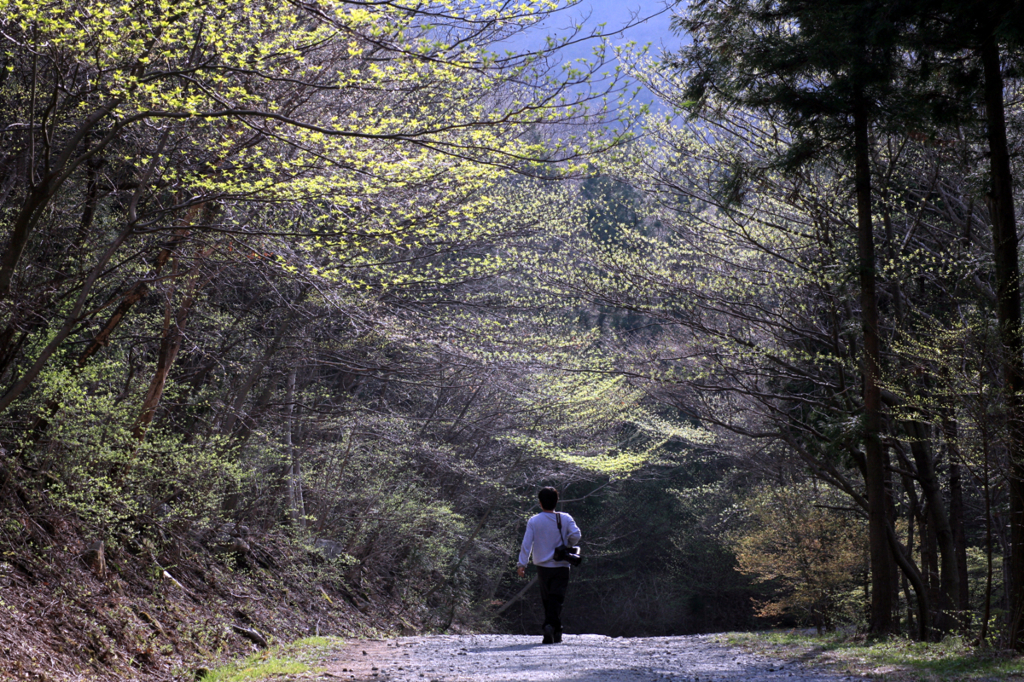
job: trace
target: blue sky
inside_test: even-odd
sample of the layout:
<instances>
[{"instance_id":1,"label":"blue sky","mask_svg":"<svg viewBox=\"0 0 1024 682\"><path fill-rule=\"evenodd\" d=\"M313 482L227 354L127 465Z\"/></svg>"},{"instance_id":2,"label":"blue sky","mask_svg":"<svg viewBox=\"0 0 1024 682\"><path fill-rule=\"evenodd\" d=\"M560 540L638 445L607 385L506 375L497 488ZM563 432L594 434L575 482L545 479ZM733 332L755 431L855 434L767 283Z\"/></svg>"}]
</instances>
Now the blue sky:
<instances>
[{"instance_id":1,"label":"blue sky","mask_svg":"<svg viewBox=\"0 0 1024 682\"><path fill-rule=\"evenodd\" d=\"M670 30L671 14L686 3L666 0L676 8L666 11L666 2L659 0L583 0L576 4L559 12L537 27L513 41L512 48L528 48L540 44L544 36L566 35L574 23L583 23L583 33L599 31L609 34L608 39L615 46L633 41L639 45L650 44L650 54L656 57L664 51L674 51L684 39ZM591 58L596 41L586 41L563 50L562 59ZM644 90L640 96L642 100L650 102L655 98Z\"/></svg>"},{"instance_id":2,"label":"blue sky","mask_svg":"<svg viewBox=\"0 0 1024 682\"><path fill-rule=\"evenodd\" d=\"M579 21L589 16L585 23L587 27L595 27L604 22L606 31L615 31L626 26L637 17L643 18L651 17L640 24L624 30L612 40L617 43L632 40L641 44L650 42L655 51L663 46L671 49L679 43L679 38L671 33L670 28L671 11L665 12L665 3L653 1L641 2L637 0L585 0L565 11L567 16ZM562 27L569 22L564 19L556 19L551 25L555 28Z\"/></svg>"},{"instance_id":3,"label":"blue sky","mask_svg":"<svg viewBox=\"0 0 1024 682\"><path fill-rule=\"evenodd\" d=\"M666 10L667 4L677 8L685 6L685 1L671 0L583 0L559 11L524 34L519 35L511 40L512 47L523 49L541 44L545 35L559 36L569 33L573 24L583 23L583 33L602 31L609 34L609 40L614 44L621 44L632 41L640 45L650 43L652 51L656 53L662 49L674 50L682 38L672 33L670 26L673 9ZM570 58L590 55L592 49L591 45L578 45L570 50ZM560 4L565 5L565 0L561 0Z\"/></svg>"}]
</instances>

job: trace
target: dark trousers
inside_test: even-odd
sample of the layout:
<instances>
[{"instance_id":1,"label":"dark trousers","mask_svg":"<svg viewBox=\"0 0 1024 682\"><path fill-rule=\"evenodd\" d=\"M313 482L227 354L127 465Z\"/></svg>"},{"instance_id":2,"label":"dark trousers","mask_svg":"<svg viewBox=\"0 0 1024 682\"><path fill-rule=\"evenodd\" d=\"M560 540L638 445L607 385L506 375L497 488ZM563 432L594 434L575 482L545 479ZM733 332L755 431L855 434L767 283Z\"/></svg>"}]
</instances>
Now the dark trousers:
<instances>
[{"instance_id":1,"label":"dark trousers","mask_svg":"<svg viewBox=\"0 0 1024 682\"><path fill-rule=\"evenodd\" d=\"M560 617L564 600L568 585L570 568L566 567L549 567L537 566L538 580L545 616L544 625L551 625L557 635L563 631Z\"/></svg>"}]
</instances>

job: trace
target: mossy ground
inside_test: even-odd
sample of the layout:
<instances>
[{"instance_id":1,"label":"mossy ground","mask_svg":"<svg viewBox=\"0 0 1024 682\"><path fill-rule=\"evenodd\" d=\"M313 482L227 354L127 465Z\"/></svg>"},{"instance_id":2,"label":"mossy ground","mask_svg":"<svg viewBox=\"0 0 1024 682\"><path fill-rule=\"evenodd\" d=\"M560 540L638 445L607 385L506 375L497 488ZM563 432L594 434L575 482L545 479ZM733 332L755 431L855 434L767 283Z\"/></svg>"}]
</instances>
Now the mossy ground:
<instances>
[{"instance_id":1,"label":"mossy ground","mask_svg":"<svg viewBox=\"0 0 1024 682\"><path fill-rule=\"evenodd\" d=\"M938 643L916 642L901 638L870 640L862 636L837 633L818 636L789 631L771 631L752 633L729 633L718 637L721 642L773 657L802 660L812 665L822 665L839 672L886 680L942 682L960 680L999 680L1024 678L1024 658L1009 652L973 647L957 637L949 637Z\"/></svg>"},{"instance_id":2,"label":"mossy ground","mask_svg":"<svg viewBox=\"0 0 1024 682\"><path fill-rule=\"evenodd\" d=\"M214 669L201 676L202 682L249 682L311 672L315 673L322 669L320 665L334 648L342 646L344 642L340 638L312 637L294 641L286 645L276 646Z\"/></svg>"}]
</instances>

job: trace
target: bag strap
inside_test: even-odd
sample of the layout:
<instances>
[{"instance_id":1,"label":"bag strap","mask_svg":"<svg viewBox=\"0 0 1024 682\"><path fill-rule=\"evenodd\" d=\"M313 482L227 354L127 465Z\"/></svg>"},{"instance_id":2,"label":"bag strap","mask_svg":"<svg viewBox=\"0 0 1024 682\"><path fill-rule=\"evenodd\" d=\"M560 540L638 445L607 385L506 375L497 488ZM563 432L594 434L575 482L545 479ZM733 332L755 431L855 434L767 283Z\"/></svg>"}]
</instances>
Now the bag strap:
<instances>
[{"instance_id":1,"label":"bag strap","mask_svg":"<svg viewBox=\"0 0 1024 682\"><path fill-rule=\"evenodd\" d=\"M565 546L565 542L562 534L562 525L560 519L560 513L556 511L556 521L558 528L560 539L560 543Z\"/></svg>"}]
</instances>

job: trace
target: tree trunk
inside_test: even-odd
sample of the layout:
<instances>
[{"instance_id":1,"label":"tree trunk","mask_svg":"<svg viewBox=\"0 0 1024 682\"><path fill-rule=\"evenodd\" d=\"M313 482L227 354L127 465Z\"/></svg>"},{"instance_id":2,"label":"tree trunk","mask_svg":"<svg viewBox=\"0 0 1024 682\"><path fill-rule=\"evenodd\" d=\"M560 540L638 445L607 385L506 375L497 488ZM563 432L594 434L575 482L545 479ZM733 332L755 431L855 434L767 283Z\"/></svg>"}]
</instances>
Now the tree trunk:
<instances>
[{"instance_id":1,"label":"tree trunk","mask_svg":"<svg viewBox=\"0 0 1024 682\"><path fill-rule=\"evenodd\" d=\"M1007 406L1008 431L1010 531L1009 581L1010 617L1009 642L1011 647L1018 650L1024 649L1024 526L1024 420L1022 416L1022 392L1024 388L1024 339L1021 332L1021 298L1019 277L1018 244L1012 188L1012 179L1004 109L1004 90L999 49L994 36L989 32L982 40L980 50L984 73L984 84L991 178L992 182L989 198L993 235L994 259L997 293L997 315L1003 350L1003 368Z\"/></svg>"},{"instance_id":2,"label":"tree trunk","mask_svg":"<svg viewBox=\"0 0 1024 682\"><path fill-rule=\"evenodd\" d=\"M185 298L172 317L171 312L173 308L173 290L169 292L165 309L164 331L159 352L156 370L152 379L134 428L134 436L140 440L145 437L146 428L153 420L162 397L170 370L175 361L183 340L183 333L190 311L195 299L195 293L199 286L199 274L200 267L208 251L196 253L196 262L187 276L188 286Z\"/></svg>"},{"instance_id":3,"label":"tree trunk","mask_svg":"<svg viewBox=\"0 0 1024 682\"><path fill-rule=\"evenodd\" d=\"M895 559L910 582L917 597L918 619L918 640L923 641L929 640L931 628L931 610L933 601L929 595L927 582L924 573L928 571L925 559L925 538L927 523L918 498L913 478L906 474L901 477L907 496L909 507L908 545L903 549L896 539L894 528L889 525L890 544ZM913 561L914 552L913 532L915 521L921 540L922 567L920 571ZM907 458L903 444L897 444L896 452L902 466L909 472L913 471L913 466Z\"/></svg>"},{"instance_id":4,"label":"tree trunk","mask_svg":"<svg viewBox=\"0 0 1024 682\"><path fill-rule=\"evenodd\" d=\"M935 602L938 612L934 621L938 636L944 635L956 627L955 613L958 609L960 580L954 536L931 453L929 431L924 423L915 420L904 423L911 437L910 446L915 462L929 517L929 541L936 544L941 561Z\"/></svg>"},{"instance_id":5,"label":"tree trunk","mask_svg":"<svg viewBox=\"0 0 1024 682\"><path fill-rule=\"evenodd\" d=\"M943 414L942 425L949 459L950 523L952 528L958 575L957 595L958 623L961 630L965 632L971 627L971 611L969 593L969 583L967 571L967 545L965 525L965 509L958 443L958 431L956 422L951 419L948 414Z\"/></svg>"},{"instance_id":6,"label":"tree trunk","mask_svg":"<svg viewBox=\"0 0 1024 682\"><path fill-rule=\"evenodd\" d=\"M903 572L912 584L918 599L918 621L919 631L918 636L921 641L927 640L930 628L930 602L922 575L899 542L894 529L891 525L887 525L886 532L886 539L893 556Z\"/></svg>"},{"instance_id":7,"label":"tree trunk","mask_svg":"<svg viewBox=\"0 0 1024 682\"><path fill-rule=\"evenodd\" d=\"M900 596L900 586L906 582L905 576L901 584L901 571L897 561L893 559L890 563L890 583L892 587L892 602L895 608L893 630L896 634L900 632L900 615L898 607ZM898 514L895 503L893 476L891 468L887 466L885 472L886 504L886 518L890 520L898 518ZM891 461L891 454L887 445L885 451L885 458L887 462Z\"/></svg>"},{"instance_id":8,"label":"tree trunk","mask_svg":"<svg viewBox=\"0 0 1024 682\"><path fill-rule=\"evenodd\" d=\"M967 563L966 516L961 467L962 458L959 448L959 436L958 425L952 408L943 408L941 412L941 425L949 461L950 519L953 534L959 580L957 606L961 613L961 619L971 618L971 612ZM960 624L965 630L970 627L970 623L966 619Z\"/></svg>"},{"instance_id":9,"label":"tree trunk","mask_svg":"<svg viewBox=\"0 0 1024 682\"><path fill-rule=\"evenodd\" d=\"M187 312L183 306L178 309L178 313L172 317L173 292L169 292L165 306L165 319L164 330L159 351L156 369L145 397L133 431L135 437L140 440L144 437L147 427L153 420L164 391L169 371L175 360L181 345L181 328L184 324Z\"/></svg>"},{"instance_id":10,"label":"tree trunk","mask_svg":"<svg viewBox=\"0 0 1024 682\"><path fill-rule=\"evenodd\" d=\"M864 345L863 388L864 413L863 430L865 453L865 481L868 504L869 537L872 593L870 609L869 630L872 634L890 634L893 630L893 607L891 577L891 558L886 534L887 530L885 476L885 455L880 438L881 408L878 313L876 295L874 241L873 237L870 156L866 104L862 96L858 95L854 114L855 140L856 193L858 224L858 250L861 291L862 325Z\"/></svg>"},{"instance_id":11,"label":"tree trunk","mask_svg":"<svg viewBox=\"0 0 1024 682\"><path fill-rule=\"evenodd\" d=\"M913 604L908 577L906 571L901 571L902 575L902 584L903 592L907 607L906 615L907 621L907 633L913 632ZM914 552L915 516L910 512L907 519L907 555L912 557Z\"/></svg>"},{"instance_id":12,"label":"tree trunk","mask_svg":"<svg viewBox=\"0 0 1024 682\"><path fill-rule=\"evenodd\" d=\"M941 604L942 596L940 585L938 546L934 524L929 504L925 500L924 507L925 517L928 522L921 530L921 564L925 579L933 616L938 613L940 622L943 611ZM941 639L941 633L932 632L932 639Z\"/></svg>"},{"instance_id":13,"label":"tree trunk","mask_svg":"<svg viewBox=\"0 0 1024 682\"><path fill-rule=\"evenodd\" d=\"M83 367L94 354L107 345L109 338L123 320L132 307L149 293L149 285L141 279L126 293L117 307L101 330L79 356L78 361L79 367ZM188 233L188 229L184 228L177 232L172 240L158 253L153 265L153 277L159 276L163 267L170 258L178 243L184 240ZM191 208L185 224L191 223L200 206Z\"/></svg>"},{"instance_id":14,"label":"tree trunk","mask_svg":"<svg viewBox=\"0 0 1024 682\"><path fill-rule=\"evenodd\" d=\"M986 550L986 583L984 604L979 639L979 643L984 646L987 641L987 630L991 616L992 594L994 571L993 552L994 548L993 535L992 500L990 482L990 458L988 432L987 426L983 423L981 430L983 459L983 485L985 510Z\"/></svg>"},{"instance_id":15,"label":"tree trunk","mask_svg":"<svg viewBox=\"0 0 1024 682\"><path fill-rule=\"evenodd\" d=\"M293 445L293 424L296 371L293 366L287 377L286 388L286 413L285 444L289 464L287 468L287 478L290 518L294 526L298 528L305 528L305 515L302 495L300 471Z\"/></svg>"}]
</instances>

